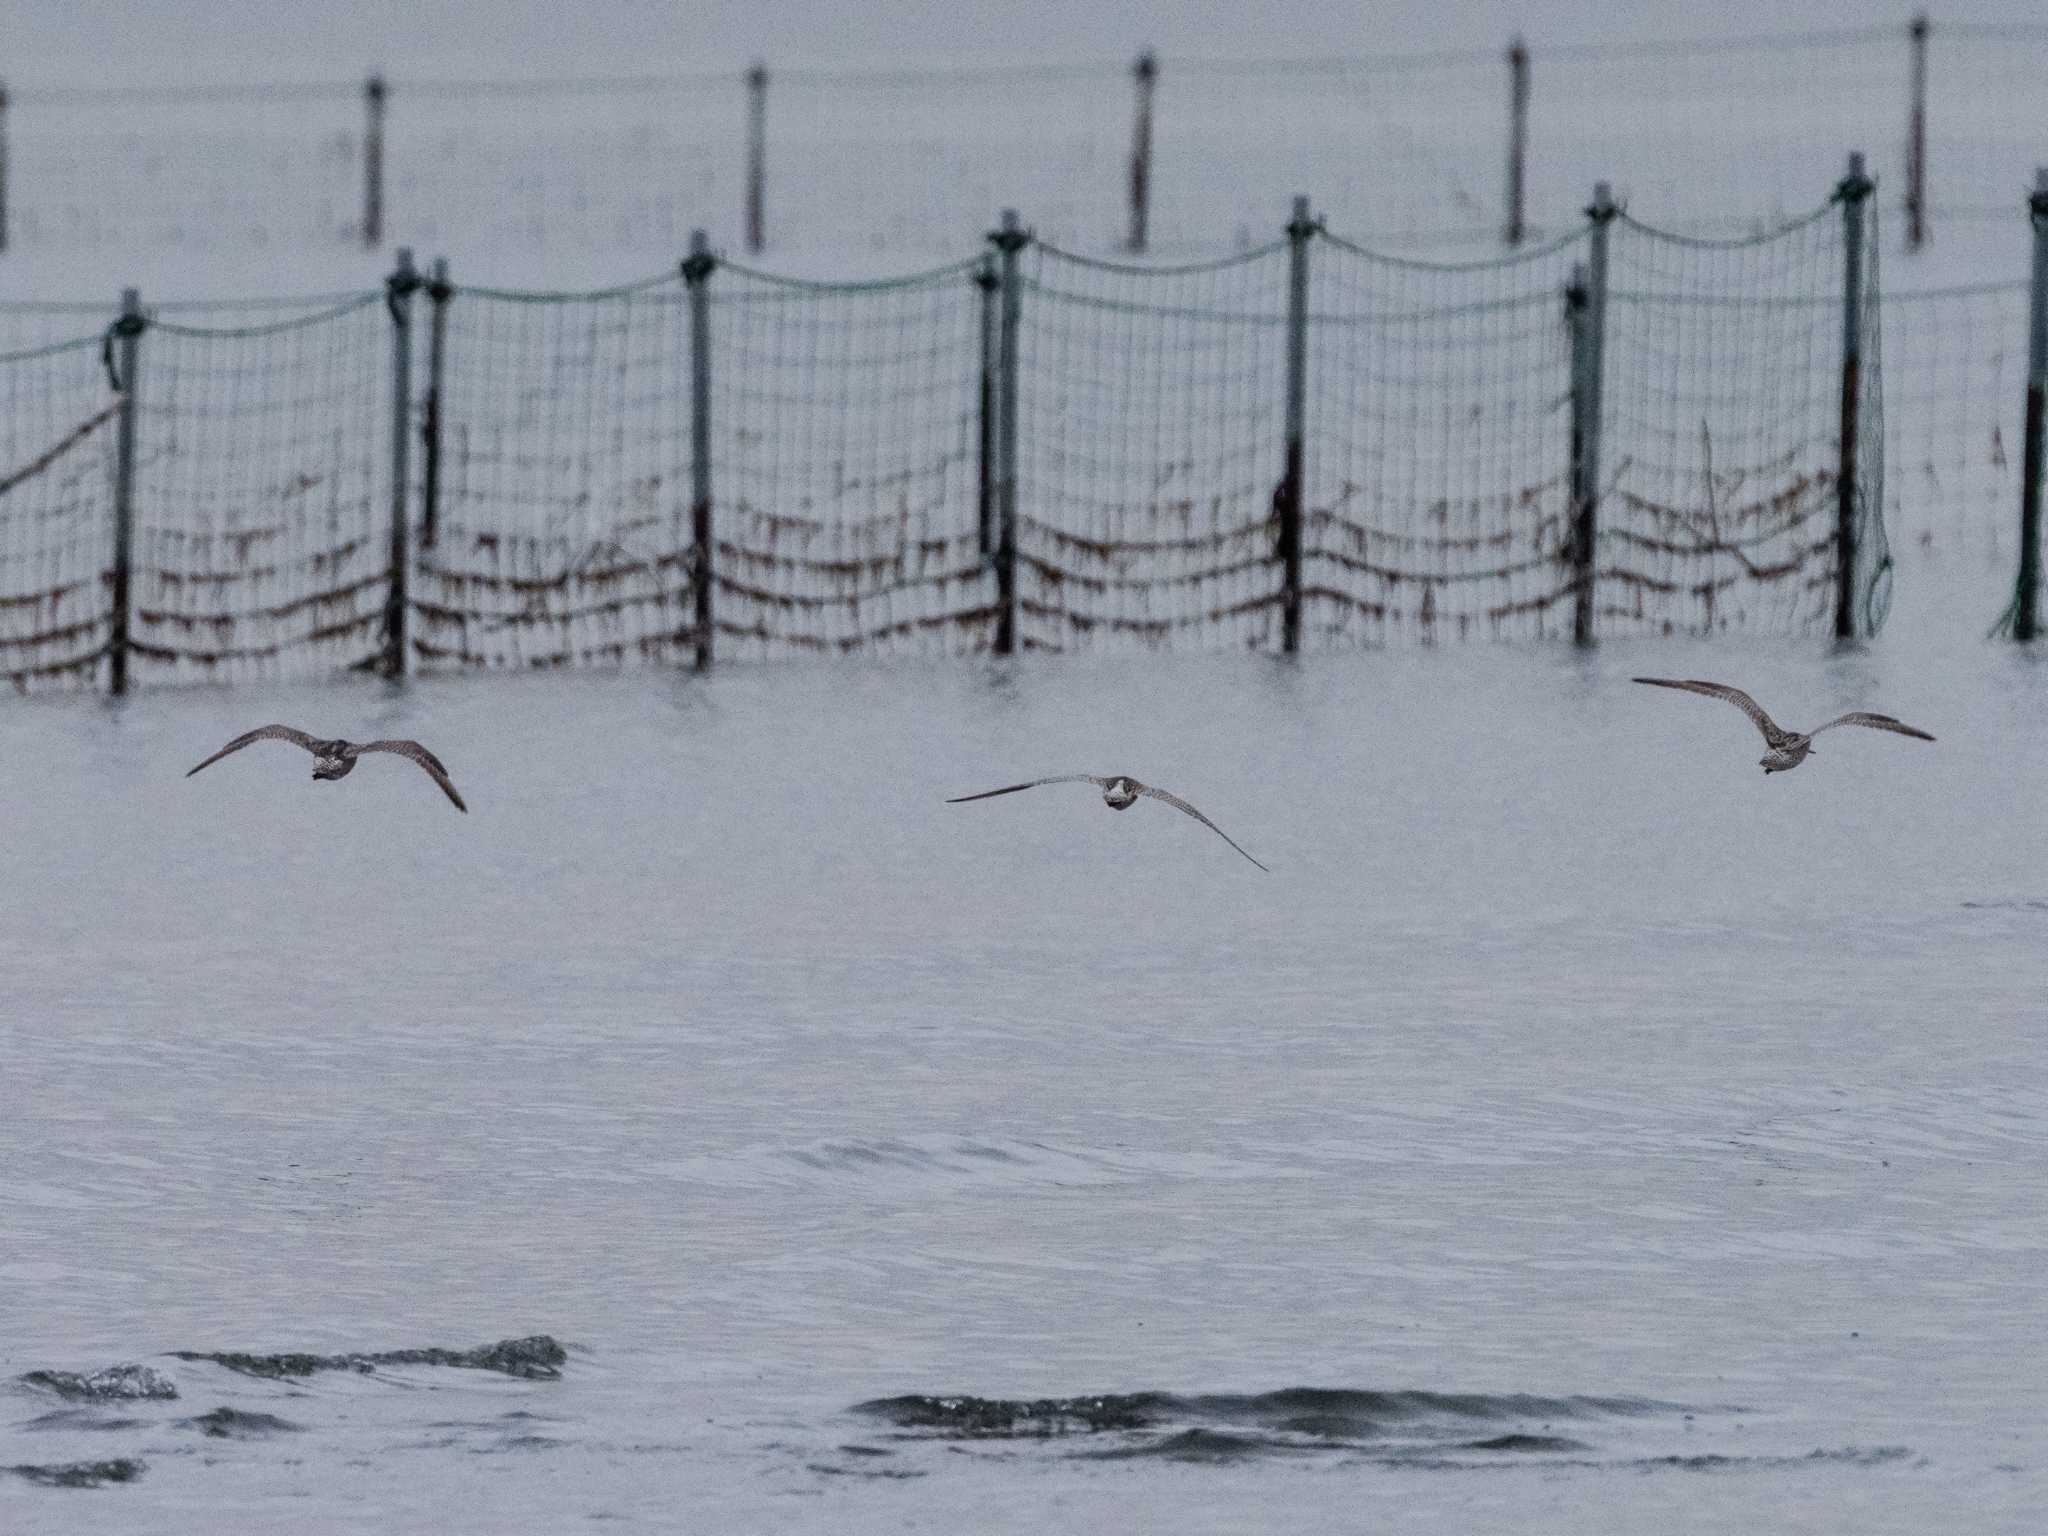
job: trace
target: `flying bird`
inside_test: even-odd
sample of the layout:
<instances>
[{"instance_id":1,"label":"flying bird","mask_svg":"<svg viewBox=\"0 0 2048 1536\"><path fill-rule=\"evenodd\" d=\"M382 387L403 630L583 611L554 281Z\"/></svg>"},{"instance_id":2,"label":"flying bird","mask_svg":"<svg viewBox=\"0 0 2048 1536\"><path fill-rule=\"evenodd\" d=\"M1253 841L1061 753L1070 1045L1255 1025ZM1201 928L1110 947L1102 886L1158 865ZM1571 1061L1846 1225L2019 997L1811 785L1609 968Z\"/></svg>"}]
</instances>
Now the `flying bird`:
<instances>
[{"instance_id":1,"label":"flying bird","mask_svg":"<svg viewBox=\"0 0 2048 1536\"><path fill-rule=\"evenodd\" d=\"M361 754L377 752L393 753L414 762L434 780L457 809L466 813L467 807L450 780L446 768L434 754L417 742L409 739L381 740L359 744L340 739L322 740L282 724L269 724L239 737L186 773L188 778L213 763L256 742L268 739L284 740L310 751L317 758L312 775L315 780L338 780L351 772Z\"/></svg>"},{"instance_id":2,"label":"flying bird","mask_svg":"<svg viewBox=\"0 0 2048 1536\"><path fill-rule=\"evenodd\" d=\"M1114 810L1126 810L1142 796L1157 799L1189 815L1214 832L1248 860L1264 871L1268 868L1247 852L1193 805L1168 792L1127 776L1100 776L1077 774L1048 777L967 796L950 798L946 803L962 803L1013 793L1042 785L1067 782L1087 782L1102 788L1104 803Z\"/></svg>"},{"instance_id":3,"label":"flying bird","mask_svg":"<svg viewBox=\"0 0 2048 1536\"><path fill-rule=\"evenodd\" d=\"M1887 715L1861 711L1846 713L1806 733L1788 731L1778 726L1748 693L1734 687L1701 680L1679 680L1639 677L1632 679L1638 683L1686 691L1726 700L1736 706L1756 724L1770 749L1760 761L1766 775L1798 767L1810 755L1812 739L1821 732L1841 725L1858 725L1932 742L1937 738Z\"/></svg>"}]
</instances>

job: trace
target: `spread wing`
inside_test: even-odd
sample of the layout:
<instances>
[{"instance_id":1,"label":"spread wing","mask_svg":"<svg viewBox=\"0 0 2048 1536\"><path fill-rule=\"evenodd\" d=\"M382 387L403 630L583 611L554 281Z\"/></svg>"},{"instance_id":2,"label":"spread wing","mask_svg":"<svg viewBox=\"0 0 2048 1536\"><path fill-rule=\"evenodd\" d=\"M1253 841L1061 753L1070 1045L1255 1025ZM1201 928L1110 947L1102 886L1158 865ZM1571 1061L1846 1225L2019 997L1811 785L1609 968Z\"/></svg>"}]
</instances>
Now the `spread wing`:
<instances>
[{"instance_id":1,"label":"spread wing","mask_svg":"<svg viewBox=\"0 0 2048 1536\"><path fill-rule=\"evenodd\" d=\"M1152 786L1147 785L1140 788L1139 793L1144 796L1158 799L1189 815L1209 828L1243 856L1263 871L1270 872L1262 863L1252 856L1191 804L1170 793Z\"/></svg>"},{"instance_id":2,"label":"spread wing","mask_svg":"<svg viewBox=\"0 0 2048 1536\"><path fill-rule=\"evenodd\" d=\"M1683 680L1637 677L1632 680L1638 683L1692 692L1724 700L1733 704L1754 722L1772 748L1781 747L1789 737L1747 693L1734 687L1701 680Z\"/></svg>"},{"instance_id":3,"label":"spread wing","mask_svg":"<svg viewBox=\"0 0 2048 1536\"><path fill-rule=\"evenodd\" d=\"M281 724L271 724L251 731L233 740L220 750L189 771L186 776L190 777L211 764L260 740L277 739L290 742L309 751L317 752L318 739L306 733Z\"/></svg>"},{"instance_id":4,"label":"spread wing","mask_svg":"<svg viewBox=\"0 0 2048 1536\"><path fill-rule=\"evenodd\" d=\"M1049 777L966 796L949 798L946 803L961 803L1008 794L1047 784L1066 782L1087 782L1104 788L1111 782L1108 778L1082 774Z\"/></svg>"},{"instance_id":5,"label":"spread wing","mask_svg":"<svg viewBox=\"0 0 2048 1536\"><path fill-rule=\"evenodd\" d=\"M414 762L432 777L457 809L466 813L467 807L451 782L446 768L434 754L417 742L409 739L381 740L364 744L357 749L359 755L372 752L386 752L404 757Z\"/></svg>"},{"instance_id":6,"label":"spread wing","mask_svg":"<svg viewBox=\"0 0 2048 1536\"><path fill-rule=\"evenodd\" d=\"M1844 714L1815 729L1814 735L1838 725L1858 725L1887 731L1927 741L1935 741L1935 737L1887 715L1860 711Z\"/></svg>"}]
</instances>

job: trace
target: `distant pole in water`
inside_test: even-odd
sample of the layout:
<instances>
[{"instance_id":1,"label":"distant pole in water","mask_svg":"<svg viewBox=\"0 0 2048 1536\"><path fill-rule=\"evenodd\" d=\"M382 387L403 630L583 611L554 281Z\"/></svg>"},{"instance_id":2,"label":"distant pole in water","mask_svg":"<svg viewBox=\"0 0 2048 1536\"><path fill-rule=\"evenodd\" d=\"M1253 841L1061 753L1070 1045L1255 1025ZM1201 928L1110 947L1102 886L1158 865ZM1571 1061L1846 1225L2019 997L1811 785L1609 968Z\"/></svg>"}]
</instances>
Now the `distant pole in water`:
<instances>
[{"instance_id":1,"label":"distant pole in water","mask_svg":"<svg viewBox=\"0 0 2048 1536\"><path fill-rule=\"evenodd\" d=\"M1855 637L1857 627L1856 568L1858 553L1860 383L1865 305L1864 285L1866 205L1875 185L1866 175L1864 156L1859 151L1849 155L1847 172L1835 191L1843 209L1844 260L1837 489L1837 583L1834 634L1839 641Z\"/></svg>"},{"instance_id":2,"label":"distant pole in water","mask_svg":"<svg viewBox=\"0 0 2048 1536\"><path fill-rule=\"evenodd\" d=\"M384 205L384 127L388 85L380 73L369 77L365 84L364 203L362 236L365 249L376 249L383 241Z\"/></svg>"},{"instance_id":3,"label":"distant pole in water","mask_svg":"<svg viewBox=\"0 0 2048 1536\"><path fill-rule=\"evenodd\" d=\"M8 118L8 94L4 82L0 82L0 252L4 252L7 247L8 232L7 223L8 156L7 136Z\"/></svg>"},{"instance_id":4,"label":"distant pole in water","mask_svg":"<svg viewBox=\"0 0 2048 1536\"><path fill-rule=\"evenodd\" d=\"M1000 324L999 312L1001 282L994 257L984 254L973 279L980 293L980 356L977 475L978 552L985 561L994 554L997 543L996 527L998 464L997 455Z\"/></svg>"},{"instance_id":5,"label":"distant pole in water","mask_svg":"<svg viewBox=\"0 0 2048 1536\"><path fill-rule=\"evenodd\" d=\"M2040 525L2045 476L2048 472L2048 395L2048 167L2038 168L2029 206L2032 229L2032 255L2027 386L2024 426L2020 569L2016 586L2014 637L2027 642L2037 637L2039 580L2041 556Z\"/></svg>"},{"instance_id":6,"label":"distant pole in water","mask_svg":"<svg viewBox=\"0 0 2048 1536\"><path fill-rule=\"evenodd\" d=\"M423 409L422 434L422 501L421 548L432 549L437 542L441 441L441 411L446 345L447 307L453 292L446 258L436 258L426 290L431 305L430 318L427 391Z\"/></svg>"},{"instance_id":7,"label":"distant pole in water","mask_svg":"<svg viewBox=\"0 0 2048 1536\"><path fill-rule=\"evenodd\" d=\"M1157 67L1156 56L1148 49L1137 57L1133 67L1135 86L1135 117L1129 181L1130 221L1128 248L1132 253L1143 253L1147 249L1153 137L1153 104Z\"/></svg>"},{"instance_id":8,"label":"distant pole in water","mask_svg":"<svg viewBox=\"0 0 2048 1536\"><path fill-rule=\"evenodd\" d=\"M1303 496L1307 350L1307 326L1310 242L1319 227L1311 216L1310 198L1301 194L1293 200L1292 217L1286 229L1290 247L1290 270L1287 317L1287 357L1283 478L1276 494L1277 550L1281 565L1282 651L1290 655L1299 652L1302 608Z\"/></svg>"},{"instance_id":9,"label":"distant pole in water","mask_svg":"<svg viewBox=\"0 0 2048 1536\"><path fill-rule=\"evenodd\" d=\"M1529 53L1523 38L1517 36L1511 43L1507 55L1510 76L1509 113L1510 120L1507 177L1507 214L1504 242L1511 247L1520 245L1525 237L1525 192L1527 121L1530 94Z\"/></svg>"},{"instance_id":10,"label":"distant pole in water","mask_svg":"<svg viewBox=\"0 0 2048 1536\"><path fill-rule=\"evenodd\" d=\"M407 672L410 550L409 443L411 427L411 326L412 294L421 286L410 249L398 250L396 268L387 281L387 304L393 324L392 445L392 494L389 551L390 570L383 626L382 674L387 678L403 678Z\"/></svg>"},{"instance_id":11,"label":"distant pole in water","mask_svg":"<svg viewBox=\"0 0 2048 1536\"><path fill-rule=\"evenodd\" d=\"M747 236L747 251L758 255L765 246L766 103L769 76L765 62L758 61L747 71L746 82L748 91Z\"/></svg>"},{"instance_id":12,"label":"distant pole in water","mask_svg":"<svg viewBox=\"0 0 2048 1536\"><path fill-rule=\"evenodd\" d=\"M1575 269L1566 296L1568 321L1572 323L1571 454L1572 518L1569 548L1574 575L1574 643L1585 647L1594 643L1597 588L1598 509L1604 390L1604 339L1607 302L1610 226L1619 211L1607 182L1596 183L1593 201L1586 211L1591 224L1588 263Z\"/></svg>"},{"instance_id":13,"label":"distant pole in water","mask_svg":"<svg viewBox=\"0 0 2048 1536\"><path fill-rule=\"evenodd\" d=\"M1909 22L1910 72L1910 100L1906 170L1905 209L1907 220L1907 249L1918 251L1927 239L1925 182L1926 172L1927 61L1930 18L1922 11Z\"/></svg>"},{"instance_id":14,"label":"distant pole in water","mask_svg":"<svg viewBox=\"0 0 2048 1536\"><path fill-rule=\"evenodd\" d=\"M146 324L136 288L123 290L120 317L111 334L118 343L117 387L122 392L117 422L114 504L115 517L109 648L110 692L117 697L127 692L127 668L130 643L132 546L133 542L133 492L136 458L136 406L139 382L140 338Z\"/></svg>"},{"instance_id":15,"label":"distant pole in water","mask_svg":"<svg viewBox=\"0 0 2048 1536\"><path fill-rule=\"evenodd\" d=\"M692 231L689 254L680 270L688 289L691 385L692 544L691 573L696 670L708 670L713 660L714 626L714 558L711 451L711 345L708 283L718 264L704 229Z\"/></svg>"},{"instance_id":16,"label":"distant pole in water","mask_svg":"<svg viewBox=\"0 0 2048 1536\"><path fill-rule=\"evenodd\" d=\"M1032 237L1021 225L1016 209L1003 209L999 227L988 236L1000 259L999 377L997 403L997 543L996 548L997 610L994 649L998 655L1010 655L1016 646L1017 440L1019 345L1022 289L1019 254Z\"/></svg>"}]
</instances>

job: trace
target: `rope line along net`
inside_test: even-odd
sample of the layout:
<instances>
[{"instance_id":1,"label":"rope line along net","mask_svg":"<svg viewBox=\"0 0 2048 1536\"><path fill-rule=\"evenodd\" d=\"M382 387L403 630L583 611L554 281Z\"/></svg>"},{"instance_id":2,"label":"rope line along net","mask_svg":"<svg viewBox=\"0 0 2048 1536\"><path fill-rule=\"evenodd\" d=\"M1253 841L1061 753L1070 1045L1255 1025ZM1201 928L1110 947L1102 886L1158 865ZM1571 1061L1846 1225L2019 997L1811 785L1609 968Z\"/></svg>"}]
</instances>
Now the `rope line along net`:
<instances>
[{"instance_id":1,"label":"rope line along net","mask_svg":"<svg viewBox=\"0 0 2048 1536\"><path fill-rule=\"evenodd\" d=\"M112 623L114 417L121 403L101 365L99 333L0 355L0 678L17 690L92 686L99 681Z\"/></svg>"},{"instance_id":2,"label":"rope line along net","mask_svg":"<svg viewBox=\"0 0 2048 1536\"><path fill-rule=\"evenodd\" d=\"M1421 643L1445 639L1570 637L1573 576L1565 557L1571 522L1570 345L1564 318L1564 291L1574 259L1584 255L1583 235L1512 261L1459 267L1393 260L1325 235L1311 248L1303 594L1304 643L1314 646Z\"/></svg>"},{"instance_id":3,"label":"rope line along net","mask_svg":"<svg viewBox=\"0 0 2048 1536\"><path fill-rule=\"evenodd\" d=\"M1288 256L1283 244L1217 263L1159 270L1090 261L1036 244L1024 252L1019 333L1016 513L1018 644L1031 650L1120 649L1169 645L1277 648L1280 618L1272 497L1283 472Z\"/></svg>"},{"instance_id":4,"label":"rope line along net","mask_svg":"<svg viewBox=\"0 0 2048 1536\"><path fill-rule=\"evenodd\" d=\"M374 293L310 315L273 319L268 311L243 326L196 326L156 319L141 337L135 462L132 645L136 675L143 681L235 680L316 675L358 663L373 653L389 580L390 320Z\"/></svg>"},{"instance_id":5,"label":"rope line along net","mask_svg":"<svg viewBox=\"0 0 2048 1536\"><path fill-rule=\"evenodd\" d=\"M422 668L574 666L677 659L687 653L691 559L688 311L684 284L674 277L595 295L533 297L482 290L457 290L445 305L446 340L438 410L441 458L435 523L418 529L412 597L414 658ZM425 507L423 454L415 462L416 506ZM423 343L414 353L428 367L430 346Z\"/></svg>"},{"instance_id":6,"label":"rope line along net","mask_svg":"<svg viewBox=\"0 0 2048 1536\"><path fill-rule=\"evenodd\" d=\"M1841 207L1834 205L1765 237L1720 242L1679 238L1621 216L1612 229L1597 560L1597 625L1602 635L1746 630L1788 634L1831 633L1836 601L1846 244ZM1890 563L1882 516L1883 446L1876 199L1863 199L1862 359L1853 511L1857 567L1852 576L1857 633L1875 633L1889 600Z\"/></svg>"},{"instance_id":7,"label":"rope line along net","mask_svg":"<svg viewBox=\"0 0 2048 1536\"><path fill-rule=\"evenodd\" d=\"M709 277L715 611L720 654L759 656L862 650L952 653L987 648L993 629L993 583L981 549L980 489L982 292L974 280L979 263L964 262L899 281L841 285L794 283L726 264Z\"/></svg>"}]
</instances>

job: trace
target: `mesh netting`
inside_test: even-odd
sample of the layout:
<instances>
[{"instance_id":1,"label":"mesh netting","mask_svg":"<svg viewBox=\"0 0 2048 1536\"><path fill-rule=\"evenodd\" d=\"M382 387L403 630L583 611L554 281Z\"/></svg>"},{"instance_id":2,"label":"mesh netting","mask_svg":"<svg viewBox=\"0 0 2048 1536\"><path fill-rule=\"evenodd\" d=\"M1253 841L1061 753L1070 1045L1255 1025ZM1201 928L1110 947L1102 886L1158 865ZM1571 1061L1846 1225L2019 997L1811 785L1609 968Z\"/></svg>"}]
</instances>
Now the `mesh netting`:
<instances>
[{"instance_id":1,"label":"mesh netting","mask_svg":"<svg viewBox=\"0 0 2048 1536\"><path fill-rule=\"evenodd\" d=\"M448 299L439 416L441 447L437 522L416 538L412 647L421 666L556 666L675 658L690 640L690 384L687 298L680 278L674 277L593 295L523 295L464 288ZM430 308L421 304L422 367L429 347Z\"/></svg>"},{"instance_id":2,"label":"mesh netting","mask_svg":"<svg viewBox=\"0 0 2048 1536\"><path fill-rule=\"evenodd\" d=\"M721 655L867 649L951 652L986 647L993 609L978 512L982 310L973 261L899 281L830 286L775 279L727 264L711 277L715 611Z\"/></svg>"},{"instance_id":3,"label":"mesh netting","mask_svg":"<svg viewBox=\"0 0 2048 1536\"><path fill-rule=\"evenodd\" d=\"M1768 238L1714 242L1679 238L1620 217L1612 227L1599 521L1598 628L1602 634L1743 629L1788 633L1831 633L1835 612L1844 252L1843 212L1833 205ZM1890 575L1882 519L1883 436L1874 199L1865 199L1863 364L1858 421L1856 628L1865 634L1881 623Z\"/></svg>"},{"instance_id":4,"label":"mesh netting","mask_svg":"<svg viewBox=\"0 0 2048 1536\"><path fill-rule=\"evenodd\" d=\"M134 513L132 645L140 681L305 677L354 664L373 654L388 583L391 321L374 293L329 310L237 326L197 325L158 317L141 338Z\"/></svg>"},{"instance_id":5,"label":"mesh netting","mask_svg":"<svg viewBox=\"0 0 2048 1536\"><path fill-rule=\"evenodd\" d=\"M1312 644L1427 642L1441 639L1569 636L1572 577L1563 557L1570 530L1570 352L1562 299L1572 260L1585 249L1582 236L1506 263L1454 268L1393 260L1329 236L1317 243L1310 282L1303 627Z\"/></svg>"},{"instance_id":6,"label":"mesh netting","mask_svg":"<svg viewBox=\"0 0 2048 1536\"><path fill-rule=\"evenodd\" d=\"M1282 244L1219 263L1162 270L1091 261L1041 246L1025 253L1020 322L1016 541L1019 645L1054 650L1169 644L1261 646L1277 643L1279 608L1272 498L1282 473L1288 255Z\"/></svg>"},{"instance_id":7,"label":"mesh netting","mask_svg":"<svg viewBox=\"0 0 2048 1536\"><path fill-rule=\"evenodd\" d=\"M1885 302L1885 387L1892 425L1888 440L1887 519L1899 539L1915 547L1997 561L2012 553L2018 525L2028 314L2027 283L2014 283L1888 295Z\"/></svg>"},{"instance_id":8,"label":"mesh netting","mask_svg":"<svg viewBox=\"0 0 2048 1536\"><path fill-rule=\"evenodd\" d=\"M0 677L16 688L89 685L97 681L112 622L109 576L114 559L113 460L119 403L100 364L100 335L96 334L0 355Z\"/></svg>"}]
</instances>

